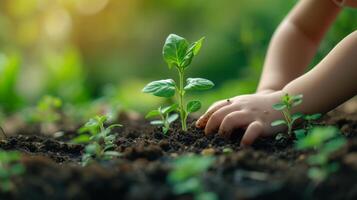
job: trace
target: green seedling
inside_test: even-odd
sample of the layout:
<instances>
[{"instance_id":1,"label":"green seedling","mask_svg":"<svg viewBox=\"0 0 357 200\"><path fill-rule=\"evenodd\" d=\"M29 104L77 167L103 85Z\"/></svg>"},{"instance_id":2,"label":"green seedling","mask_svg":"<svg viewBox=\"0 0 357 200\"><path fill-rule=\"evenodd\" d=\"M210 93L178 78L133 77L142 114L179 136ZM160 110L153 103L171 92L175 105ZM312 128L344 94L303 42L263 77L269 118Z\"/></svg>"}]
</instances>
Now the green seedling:
<instances>
[{"instance_id":1,"label":"green seedling","mask_svg":"<svg viewBox=\"0 0 357 200\"><path fill-rule=\"evenodd\" d=\"M58 122L61 118L62 117L61 113L62 103L61 99L51 96L47 95L43 97L42 97L40 101L37 104L36 108L33 113L31 117L31 121L35 122L46 123L53 123Z\"/></svg>"},{"instance_id":2,"label":"green seedling","mask_svg":"<svg viewBox=\"0 0 357 200\"><path fill-rule=\"evenodd\" d=\"M104 125L107 120L107 116L97 116L92 118L82 127L79 130L80 135L72 140L73 142L80 143L88 143L85 147L83 156L82 157L82 165L85 166L91 162L96 159L101 160L108 160L120 156L120 152L114 151L116 145L114 144L116 137L111 131L114 127L120 127L123 125L117 124L113 124L105 128Z\"/></svg>"},{"instance_id":3,"label":"green seedling","mask_svg":"<svg viewBox=\"0 0 357 200\"><path fill-rule=\"evenodd\" d=\"M314 128L314 121L319 119L322 115L319 113L316 114L306 115L303 116L304 124L303 128L294 131L294 132L296 139L299 140L304 139L302 138L306 137L307 133Z\"/></svg>"},{"instance_id":4,"label":"green seedling","mask_svg":"<svg viewBox=\"0 0 357 200\"><path fill-rule=\"evenodd\" d=\"M20 153L12 151L6 152L8 151L0 151L0 189L5 192L6 192L10 190L15 187L14 186L12 181L12 177L23 174L25 172L25 168L19 161L21 157Z\"/></svg>"},{"instance_id":5,"label":"green seedling","mask_svg":"<svg viewBox=\"0 0 357 200\"><path fill-rule=\"evenodd\" d=\"M300 140L296 144L296 148L299 150L303 150L312 149L316 151L316 154L309 156L307 161L311 166L308 172L308 176L317 183L319 183L326 179L329 175L337 171L340 165L336 162L331 162L329 159L331 155L342 147L346 144L346 139L341 135L336 127L329 126L327 127L315 127L308 133L306 137Z\"/></svg>"},{"instance_id":6,"label":"green seedling","mask_svg":"<svg viewBox=\"0 0 357 200\"><path fill-rule=\"evenodd\" d=\"M173 187L174 193L179 194L185 194L190 193L194 195L194 200L214 200L218 199L217 195L213 192L205 191L203 182L200 177L208 170L215 161L214 157L193 155L184 156L179 158L174 161L174 166L173 170L169 173L168 177L168 181Z\"/></svg>"},{"instance_id":7,"label":"green seedling","mask_svg":"<svg viewBox=\"0 0 357 200\"><path fill-rule=\"evenodd\" d=\"M193 59L199 52L202 46L203 41L204 37L195 42L190 44L186 39L174 34L170 34L167 38L163 48L163 56L168 65L169 69L176 68L178 72L178 86L173 79L169 79L154 81L148 84L141 90L145 93L149 93L159 97L163 97L168 98L173 97L176 93L178 105L178 111L180 115L182 130L187 132L187 126L186 122L189 114L198 111L201 107L201 102L197 100L189 101L185 106L185 100L184 98L187 92L191 91L200 90L206 90L212 88L214 85L212 81L206 79L200 78L187 78L185 86L185 73L187 68L191 63Z\"/></svg>"},{"instance_id":8,"label":"green seedling","mask_svg":"<svg viewBox=\"0 0 357 200\"><path fill-rule=\"evenodd\" d=\"M272 122L270 126L278 126L283 125L287 126L288 132L287 132L289 137L293 137L293 126L296 121L304 116L302 113L298 113L292 114L291 111L292 108L302 103L302 101L303 95L290 96L289 94L285 94L281 99L281 102L278 103L273 105L273 109L279 111L281 111L284 117L284 119L277 120ZM286 136L283 134L278 134L276 138L277 139L279 140L281 138Z\"/></svg>"},{"instance_id":9,"label":"green seedling","mask_svg":"<svg viewBox=\"0 0 357 200\"><path fill-rule=\"evenodd\" d=\"M169 114L172 112L176 110L178 106L177 104L173 104L173 105L165 107L164 108L160 107L156 110L153 110L148 113L145 117L146 119L156 117L160 117L160 120L154 120L150 122L152 125L161 126L162 128L162 132L166 135L170 127L170 124L175 121L178 117L178 114L174 113L175 114Z\"/></svg>"}]
</instances>

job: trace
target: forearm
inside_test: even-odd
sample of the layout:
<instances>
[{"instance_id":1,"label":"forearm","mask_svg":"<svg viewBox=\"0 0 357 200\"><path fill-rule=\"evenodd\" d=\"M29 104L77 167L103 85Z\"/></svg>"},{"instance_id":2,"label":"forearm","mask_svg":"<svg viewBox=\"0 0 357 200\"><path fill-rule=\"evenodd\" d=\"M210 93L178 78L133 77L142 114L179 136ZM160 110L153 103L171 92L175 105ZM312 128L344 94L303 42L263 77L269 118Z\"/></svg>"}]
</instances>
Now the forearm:
<instances>
[{"instance_id":1,"label":"forearm","mask_svg":"<svg viewBox=\"0 0 357 200\"><path fill-rule=\"evenodd\" d=\"M323 0L301 0L289 14L278 28L273 37L269 46L264 65L260 83L257 90L258 92L268 90L280 90L288 83L301 75L307 67L316 53L319 43L330 25L336 17L339 11L338 7L334 5L329 1ZM317 12L319 10L322 12Z\"/></svg>"},{"instance_id":2,"label":"forearm","mask_svg":"<svg viewBox=\"0 0 357 200\"><path fill-rule=\"evenodd\" d=\"M303 104L295 109L308 114L315 113L323 113L332 109L357 94L357 86L356 82L357 78L357 31L355 31L338 44L316 67L304 75L298 78L287 85L283 89L284 92L294 95L299 94L303 94L304 96Z\"/></svg>"}]
</instances>

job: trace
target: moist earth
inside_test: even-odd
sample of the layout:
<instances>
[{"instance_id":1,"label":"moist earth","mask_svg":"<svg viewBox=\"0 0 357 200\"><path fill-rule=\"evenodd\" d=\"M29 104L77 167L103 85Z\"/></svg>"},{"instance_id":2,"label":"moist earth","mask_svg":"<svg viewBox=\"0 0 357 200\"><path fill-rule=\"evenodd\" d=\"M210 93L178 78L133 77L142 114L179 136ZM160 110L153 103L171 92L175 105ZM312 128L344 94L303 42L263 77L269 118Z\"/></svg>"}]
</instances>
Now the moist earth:
<instances>
[{"instance_id":1,"label":"moist earth","mask_svg":"<svg viewBox=\"0 0 357 200\"><path fill-rule=\"evenodd\" d=\"M217 135L205 136L203 131L194 127L194 120L189 120L189 130L185 133L180 130L179 123L174 123L167 135L162 134L160 128L154 127L144 120L128 120L119 122L125 126L119 128L115 128L117 151L121 152L123 156L113 160L94 163L86 167L81 166L80 162L84 145L70 143L70 139L76 136L76 131L69 131L59 138L31 131L21 130L17 135L6 138L0 141L0 148L7 150L17 150L22 152L22 162L26 168L26 173L13 179L15 187L8 192L0 194L0 199L151 199L193 199L192 194L175 195L167 180L167 176L172 168L172 161L181 155L192 153L196 154L213 155L217 158L211 168L201 177L205 189L216 193L220 199L344 199L357 199L357 114L337 111L330 112L318 124L337 126L348 139L348 144L333 155L332 159L341 163L340 170L322 183L317 185L310 181L307 175L308 166L306 160L311 151L296 151L291 141L278 142L272 138L259 139L251 148L240 148L239 143L242 132L237 131L232 138L226 139Z\"/></svg>"}]
</instances>

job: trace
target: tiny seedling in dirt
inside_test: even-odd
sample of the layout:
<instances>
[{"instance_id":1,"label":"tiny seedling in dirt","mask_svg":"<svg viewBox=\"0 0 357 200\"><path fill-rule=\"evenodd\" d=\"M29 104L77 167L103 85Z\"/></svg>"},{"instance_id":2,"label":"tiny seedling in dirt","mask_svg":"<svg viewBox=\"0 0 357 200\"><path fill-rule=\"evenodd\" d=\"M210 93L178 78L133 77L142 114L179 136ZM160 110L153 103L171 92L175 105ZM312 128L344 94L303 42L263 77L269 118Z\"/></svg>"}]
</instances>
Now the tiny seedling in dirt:
<instances>
[{"instance_id":1,"label":"tiny seedling in dirt","mask_svg":"<svg viewBox=\"0 0 357 200\"><path fill-rule=\"evenodd\" d=\"M303 116L304 123L303 128L295 130L294 133L297 140L300 140L306 137L307 133L314 128L315 124L314 122L319 119L322 115L319 113L316 114L306 115Z\"/></svg>"},{"instance_id":2,"label":"tiny seedling in dirt","mask_svg":"<svg viewBox=\"0 0 357 200\"><path fill-rule=\"evenodd\" d=\"M0 189L5 192L11 190L14 186L12 181L12 177L20 175L24 173L25 172L25 168L19 161L21 157L20 153L12 151L2 151L1 149L0 154Z\"/></svg>"},{"instance_id":3,"label":"tiny seedling in dirt","mask_svg":"<svg viewBox=\"0 0 357 200\"><path fill-rule=\"evenodd\" d=\"M113 124L105 128L104 125L107 120L107 116L97 116L92 118L82 127L79 130L80 135L72 140L73 142L80 143L87 143L84 150L84 154L82 156L82 165L85 166L89 164L92 161L96 159L101 160L108 160L120 156L120 152L114 151L116 145L114 144L116 137L111 131L114 127L121 127L121 124Z\"/></svg>"},{"instance_id":4,"label":"tiny seedling in dirt","mask_svg":"<svg viewBox=\"0 0 357 200\"><path fill-rule=\"evenodd\" d=\"M43 97L42 97L40 101L38 102L36 107L31 117L31 121L35 122L46 123L53 123L59 121L61 118L61 113L62 103L61 99L51 96L47 95Z\"/></svg>"},{"instance_id":5,"label":"tiny seedling in dirt","mask_svg":"<svg viewBox=\"0 0 357 200\"><path fill-rule=\"evenodd\" d=\"M207 172L207 171L215 161L214 157L208 156L188 155L177 158L174 162L173 170L169 173L168 178L168 182L173 186L173 190L175 194L186 194L190 193L194 195L194 200L217 200L218 198L216 194L212 192L206 191L204 187L204 183L202 180L202 175Z\"/></svg>"},{"instance_id":6,"label":"tiny seedling in dirt","mask_svg":"<svg viewBox=\"0 0 357 200\"><path fill-rule=\"evenodd\" d=\"M311 149L316 151L316 154L308 156L308 162L311 166L308 172L308 176L317 183L319 183L326 179L329 175L337 171L340 165L336 162L331 162L330 159L331 155L342 147L346 144L346 139L341 135L336 127L329 126L325 127L315 127L308 133L306 137L300 140L296 144L296 148L299 150L306 150Z\"/></svg>"},{"instance_id":7,"label":"tiny seedling in dirt","mask_svg":"<svg viewBox=\"0 0 357 200\"><path fill-rule=\"evenodd\" d=\"M160 117L160 120L154 120L150 122L152 125L161 126L162 128L162 132L166 135L170 127L170 124L175 121L178 117L178 114L175 113L173 114L170 113L176 110L178 106L177 104L173 104L173 105L165 107L164 108L160 107L156 110L153 110L148 113L145 117L146 119L156 117Z\"/></svg>"},{"instance_id":8,"label":"tiny seedling in dirt","mask_svg":"<svg viewBox=\"0 0 357 200\"><path fill-rule=\"evenodd\" d=\"M187 132L187 125L186 121L189 114L198 111L201 107L201 102L197 100L190 101L185 105L185 98L186 93L190 91L205 90L212 88L214 85L212 81L206 79L200 78L187 78L185 86L185 74L186 70L191 63L193 59L199 52L203 43L204 37L195 42L190 44L186 39L174 34L170 34L167 38L163 48L163 56L168 65L169 69L176 68L178 72L178 84L172 79L166 79L162 80L154 81L148 84L143 88L142 92L152 94L156 96L161 97L169 98L177 94L178 110L180 115L182 130Z\"/></svg>"},{"instance_id":9,"label":"tiny seedling in dirt","mask_svg":"<svg viewBox=\"0 0 357 200\"><path fill-rule=\"evenodd\" d=\"M279 111L281 111L284 117L284 119L277 120L272 122L270 126L278 126L283 125L287 126L288 132L288 137L293 137L293 126L296 121L304 116L302 113L298 113L292 114L291 111L292 108L302 103L302 101L303 95L290 96L289 94L285 94L281 99L281 102L278 103L273 105L273 109ZM287 136L281 133L277 135L276 139L278 140Z\"/></svg>"}]
</instances>

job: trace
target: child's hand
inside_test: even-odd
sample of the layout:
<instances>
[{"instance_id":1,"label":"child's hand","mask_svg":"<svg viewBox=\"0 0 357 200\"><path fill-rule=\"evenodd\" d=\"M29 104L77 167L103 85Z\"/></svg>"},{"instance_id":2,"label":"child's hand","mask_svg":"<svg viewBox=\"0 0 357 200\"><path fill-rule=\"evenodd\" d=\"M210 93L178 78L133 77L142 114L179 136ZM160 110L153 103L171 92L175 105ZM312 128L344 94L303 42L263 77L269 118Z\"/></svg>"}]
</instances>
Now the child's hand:
<instances>
[{"instance_id":1,"label":"child's hand","mask_svg":"<svg viewBox=\"0 0 357 200\"><path fill-rule=\"evenodd\" d=\"M203 116L195 123L198 128L205 128L205 134L212 134L217 132L223 136L228 137L237 129L246 129L245 133L241 141L241 145L251 145L259 136L268 136L280 130L276 127L271 127L271 122L283 117L281 113L272 109L272 105L278 103L283 95L283 91L260 93L248 95L237 96L231 99L219 101L213 104Z\"/></svg>"}]
</instances>

